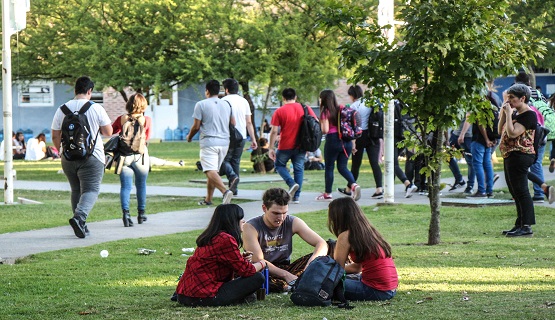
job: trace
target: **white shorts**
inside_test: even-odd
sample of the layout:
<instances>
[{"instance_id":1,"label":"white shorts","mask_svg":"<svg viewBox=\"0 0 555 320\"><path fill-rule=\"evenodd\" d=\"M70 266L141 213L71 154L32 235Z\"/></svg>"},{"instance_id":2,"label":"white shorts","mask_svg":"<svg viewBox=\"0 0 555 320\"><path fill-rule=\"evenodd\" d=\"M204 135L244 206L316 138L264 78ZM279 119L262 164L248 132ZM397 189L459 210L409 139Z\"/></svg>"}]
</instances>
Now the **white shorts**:
<instances>
[{"instance_id":1,"label":"white shorts","mask_svg":"<svg viewBox=\"0 0 555 320\"><path fill-rule=\"evenodd\" d=\"M223 162L228 150L228 146L223 147L221 146L214 146L210 147L205 147L200 149L200 159L203 170L203 172L210 171L219 171L220 167Z\"/></svg>"}]
</instances>

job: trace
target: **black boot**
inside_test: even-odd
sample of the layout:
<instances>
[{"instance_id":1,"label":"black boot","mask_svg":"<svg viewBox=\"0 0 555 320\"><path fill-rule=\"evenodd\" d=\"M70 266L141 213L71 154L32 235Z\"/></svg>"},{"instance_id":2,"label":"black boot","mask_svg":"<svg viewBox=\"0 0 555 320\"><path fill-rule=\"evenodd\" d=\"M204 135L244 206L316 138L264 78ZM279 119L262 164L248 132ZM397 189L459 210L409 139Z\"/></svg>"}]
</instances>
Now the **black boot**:
<instances>
[{"instance_id":1,"label":"black boot","mask_svg":"<svg viewBox=\"0 0 555 320\"><path fill-rule=\"evenodd\" d=\"M139 224L143 224L142 223L147 221L147 216L146 218L145 211L143 210L138 210L138 215L137 219Z\"/></svg>"},{"instance_id":2,"label":"black boot","mask_svg":"<svg viewBox=\"0 0 555 320\"><path fill-rule=\"evenodd\" d=\"M124 227L131 227L133 226L133 222L130 217L129 210L122 210L123 214L122 220L123 220Z\"/></svg>"}]
</instances>

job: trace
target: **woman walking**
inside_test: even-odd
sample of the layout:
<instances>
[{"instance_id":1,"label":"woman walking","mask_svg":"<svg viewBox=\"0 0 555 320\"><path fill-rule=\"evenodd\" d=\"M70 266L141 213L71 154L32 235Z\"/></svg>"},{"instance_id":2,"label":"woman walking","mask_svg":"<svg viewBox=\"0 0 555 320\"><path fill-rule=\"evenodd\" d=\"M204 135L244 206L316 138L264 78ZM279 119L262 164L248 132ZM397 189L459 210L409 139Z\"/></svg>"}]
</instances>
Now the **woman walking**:
<instances>
[{"instance_id":1,"label":"woman walking","mask_svg":"<svg viewBox=\"0 0 555 320\"><path fill-rule=\"evenodd\" d=\"M122 213L122 219L125 227L133 227L133 222L130 217L130 197L133 181L135 181L137 200L137 209L138 213L137 222L140 224L148 220L145 214L146 204L146 183L150 167L150 161L146 144L150 136L151 118L143 115L148 105L146 98L141 93L136 93L130 97L126 105L126 109L127 113L119 116L112 125L114 135L122 132L123 125L132 118L139 122L144 127L146 136L145 140L144 153L140 154L121 155L117 168L121 167L120 178L120 198Z\"/></svg>"},{"instance_id":2,"label":"woman walking","mask_svg":"<svg viewBox=\"0 0 555 320\"><path fill-rule=\"evenodd\" d=\"M351 191L351 196L356 200L360 200L360 186L357 185L352 173L347 167L349 157L353 148L354 141L345 141L339 138L339 124L341 108L337 102L334 92L331 90L323 90L320 94L320 123L323 134L326 134L326 141L324 149L325 173L325 192L316 198L316 200L332 200L332 190L334 179L334 171L335 163L337 162L338 171L347 181L347 186Z\"/></svg>"}]
</instances>

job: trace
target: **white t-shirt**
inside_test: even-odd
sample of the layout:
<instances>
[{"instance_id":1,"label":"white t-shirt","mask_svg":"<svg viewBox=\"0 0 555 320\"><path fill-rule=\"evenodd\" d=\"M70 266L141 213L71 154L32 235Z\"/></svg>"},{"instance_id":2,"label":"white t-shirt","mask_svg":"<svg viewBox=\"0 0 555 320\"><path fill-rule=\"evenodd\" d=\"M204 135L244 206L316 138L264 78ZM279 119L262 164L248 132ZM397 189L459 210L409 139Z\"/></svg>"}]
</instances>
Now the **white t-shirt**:
<instances>
[{"instance_id":1,"label":"white t-shirt","mask_svg":"<svg viewBox=\"0 0 555 320\"><path fill-rule=\"evenodd\" d=\"M368 107L363 103L362 99L358 99L350 105L351 108L356 110L358 113L360 117L360 123L359 125L363 131L368 129L368 122L370 114L372 110L372 109Z\"/></svg>"},{"instance_id":2,"label":"white t-shirt","mask_svg":"<svg viewBox=\"0 0 555 320\"><path fill-rule=\"evenodd\" d=\"M98 129L102 126L111 125L111 121L104 108L99 104L93 103L89 109L85 114L87 117L93 138L96 139L95 147L92 155L103 163L105 163L104 146ZM51 127L52 130L61 130L62 124L65 115L58 107L54 116ZM80 99L76 100L70 100L64 104L73 112L77 111L89 100L85 99ZM59 150L61 155L63 150Z\"/></svg>"},{"instance_id":3,"label":"white t-shirt","mask_svg":"<svg viewBox=\"0 0 555 320\"><path fill-rule=\"evenodd\" d=\"M41 160L46 157L45 156L45 152L42 150L47 147L46 146L44 142L39 140L35 138L30 138L27 142L27 147L26 151L25 160Z\"/></svg>"},{"instance_id":4,"label":"white t-shirt","mask_svg":"<svg viewBox=\"0 0 555 320\"><path fill-rule=\"evenodd\" d=\"M229 94L221 99L227 101L231 104L233 111L233 116L235 117L236 123L235 128L240 132L244 139L248 138L247 137L246 123L246 116L250 117L252 115L248 101L244 98L237 94Z\"/></svg>"},{"instance_id":5,"label":"white t-shirt","mask_svg":"<svg viewBox=\"0 0 555 320\"><path fill-rule=\"evenodd\" d=\"M216 97L212 97L200 101L196 103L192 117L201 121L200 132L200 138L199 143L201 148L217 146L229 146L229 122L231 114L231 109L227 103Z\"/></svg>"}]
</instances>

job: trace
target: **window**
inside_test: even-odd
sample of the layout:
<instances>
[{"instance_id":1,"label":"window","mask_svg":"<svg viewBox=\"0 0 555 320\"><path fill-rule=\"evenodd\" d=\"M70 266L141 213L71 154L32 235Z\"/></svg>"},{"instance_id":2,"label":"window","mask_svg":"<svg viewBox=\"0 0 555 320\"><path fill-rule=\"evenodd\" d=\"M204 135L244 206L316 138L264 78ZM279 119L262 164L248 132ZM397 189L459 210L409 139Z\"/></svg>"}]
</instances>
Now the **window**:
<instances>
[{"instance_id":1,"label":"window","mask_svg":"<svg viewBox=\"0 0 555 320\"><path fill-rule=\"evenodd\" d=\"M18 103L20 107L24 107L28 106L35 107L49 107L54 105L54 97L53 82L41 81L36 81L32 82L26 82L19 85L19 98Z\"/></svg>"}]
</instances>

